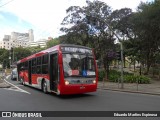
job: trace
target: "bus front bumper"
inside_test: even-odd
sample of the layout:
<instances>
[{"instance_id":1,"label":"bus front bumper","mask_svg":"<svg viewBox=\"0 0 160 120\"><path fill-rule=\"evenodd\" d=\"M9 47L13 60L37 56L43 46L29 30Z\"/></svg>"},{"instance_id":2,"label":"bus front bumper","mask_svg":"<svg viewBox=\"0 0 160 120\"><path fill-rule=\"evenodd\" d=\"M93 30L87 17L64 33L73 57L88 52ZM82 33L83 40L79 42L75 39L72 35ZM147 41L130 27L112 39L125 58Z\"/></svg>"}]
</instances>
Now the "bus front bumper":
<instances>
[{"instance_id":1,"label":"bus front bumper","mask_svg":"<svg viewBox=\"0 0 160 120\"><path fill-rule=\"evenodd\" d=\"M66 85L62 87L61 86L60 94L63 94L61 95L66 94L80 94L90 92L95 92L97 89L97 85L95 84L88 84L90 85L86 84L88 85L84 84L86 85L82 84L80 85L76 85L70 84L72 85Z\"/></svg>"}]
</instances>

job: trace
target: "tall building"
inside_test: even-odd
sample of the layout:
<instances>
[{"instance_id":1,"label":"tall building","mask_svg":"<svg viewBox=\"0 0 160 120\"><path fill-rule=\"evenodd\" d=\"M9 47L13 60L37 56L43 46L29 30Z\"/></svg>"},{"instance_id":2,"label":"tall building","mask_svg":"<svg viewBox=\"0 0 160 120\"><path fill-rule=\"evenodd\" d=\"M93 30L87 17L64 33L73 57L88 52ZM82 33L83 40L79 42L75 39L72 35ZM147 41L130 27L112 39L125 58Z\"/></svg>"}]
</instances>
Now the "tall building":
<instances>
[{"instance_id":1,"label":"tall building","mask_svg":"<svg viewBox=\"0 0 160 120\"><path fill-rule=\"evenodd\" d=\"M34 37L33 30L31 28L28 32L29 34L29 41L34 41Z\"/></svg>"},{"instance_id":2,"label":"tall building","mask_svg":"<svg viewBox=\"0 0 160 120\"><path fill-rule=\"evenodd\" d=\"M4 37L2 41L0 41L0 48L4 48L5 49L10 50L13 45L13 42L11 40L11 36L9 35L4 35Z\"/></svg>"},{"instance_id":3,"label":"tall building","mask_svg":"<svg viewBox=\"0 0 160 120\"><path fill-rule=\"evenodd\" d=\"M29 32L27 33L22 33L16 32L12 32L11 35L4 35L4 37L2 41L0 41L0 48L2 48L10 50L12 46L13 47L28 47L29 43L34 41L34 37L33 30L31 29L27 31Z\"/></svg>"},{"instance_id":4,"label":"tall building","mask_svg":"<svg viewBox=\"0 0 160 120\"><path fill-rule=\"evenodd\" d=\"M28 46L30 41L34 41L34 39L33 30L31 29L27 32L29 33L24 33L12 32L11 35L11 40L13 43L13 47L27 47Z\"/></svg>"},{"instance_id":5,"label":"tall building","mask_svg":"<svg viewBox=\"0 0 160 120\"><path fill-rule=\"evenodd\" d=\"M31 47L40 46L41 48L46 47L47 40L48 41L52 39L54 38L49 37L48 40L44 39L41 39L35 42L34 40L34 36L33 31L31 28L29 31L28 29L28 33L22 33L16 32L12 32L11 35L4 35L4 37L2 41L0 41L0 48L4 48L9 50L13 47L25 47L23 48L27 47Z\"/></svg>"}]
</instances>

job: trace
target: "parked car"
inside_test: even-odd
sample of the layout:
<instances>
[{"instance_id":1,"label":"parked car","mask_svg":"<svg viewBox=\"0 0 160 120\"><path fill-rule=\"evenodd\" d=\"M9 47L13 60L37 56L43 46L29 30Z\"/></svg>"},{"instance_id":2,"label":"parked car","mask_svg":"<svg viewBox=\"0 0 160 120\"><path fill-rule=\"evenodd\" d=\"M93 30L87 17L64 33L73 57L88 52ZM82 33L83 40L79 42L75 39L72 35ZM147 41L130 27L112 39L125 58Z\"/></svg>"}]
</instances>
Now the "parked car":
<instances>
[{"instance_id":1,"label":"parked car","mask_svg":"<svg viewBox=\"0 0 160 120\"><path fill-rule=\"evenodd\" d=\"M17 80L18 79L18 75L17 68L14 68L11 73L11 80Z\"/></svg>"}]
</instances>

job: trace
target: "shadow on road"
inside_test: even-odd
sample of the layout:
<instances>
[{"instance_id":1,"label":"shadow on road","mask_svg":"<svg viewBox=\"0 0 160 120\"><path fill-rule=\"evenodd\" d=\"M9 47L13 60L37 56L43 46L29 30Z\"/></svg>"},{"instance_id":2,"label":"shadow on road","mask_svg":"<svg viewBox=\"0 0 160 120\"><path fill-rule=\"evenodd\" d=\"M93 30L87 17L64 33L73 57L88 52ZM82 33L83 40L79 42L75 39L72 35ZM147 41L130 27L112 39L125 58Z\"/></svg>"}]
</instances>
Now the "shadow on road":
<instances>
[{"instance_id":1,"label":"shadow on road","mask_svg":"<svg viewBox=\"0 0 160 120\"><path fill-rule=\"evenodd\" d=\"M58 97L62 99L75 99L85 97L91 97L95 96L95 95L87 93L88 94L83 94L69 95L61 95L56 97Z\"/></svg>"},{"instance_id":2,"label":"shadow on road","mask_svg":"<svg viewBox=\"0 0 160 120\"><path fill-rule=\"evenodd\" d=\"M91 97L96 96L90 93L81 94L69 95L58 95L55 93L48 93L44 95L46 95L53 96L51 97L56 97L60 99L75 99L85 97ZM25 87L27 87L36 91L41 92L39 93L44 94L42 90L29 86L25 85Z\"/></svg>"}]
</instances>

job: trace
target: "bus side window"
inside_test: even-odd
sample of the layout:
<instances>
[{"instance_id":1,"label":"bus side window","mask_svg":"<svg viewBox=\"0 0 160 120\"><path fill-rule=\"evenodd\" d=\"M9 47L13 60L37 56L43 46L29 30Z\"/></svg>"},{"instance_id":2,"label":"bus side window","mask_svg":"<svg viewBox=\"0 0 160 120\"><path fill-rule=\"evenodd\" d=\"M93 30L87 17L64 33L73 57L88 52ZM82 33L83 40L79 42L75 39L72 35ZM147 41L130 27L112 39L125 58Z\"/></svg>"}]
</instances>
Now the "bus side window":
<instances>
[{"instance_id":1,"label":"bus side window","mask_svg":"<svg viewBox=\"0 0 160 120\"><path fill-rule=\"evenodd\" d=\"M48 74L49 70L48 69L48 54L47 54L43 56L42 59L42 74Z\"/></svg>"},{"instance_id":2,"label":"bus side window","mask_svg":"<svg viewBox=\"0 0 160 120\"><path fill-rule=\"evenodd\" d=\"M42 61L41 57L38 57L37 60L37 65L36 72L37 74L41 74L41 65L42 67L41 63L42 65L41 61Z\"/></svg>"},{"instance_id":3,"label":"bus side window","mask_svg":"<svg viewBox=\"0 0 160 120\"><path fill-rule=\"evenodd\" d=\"M32 74L35 74L36 72L36 58L32 59Z\"/></svg>"},{"instance_id":4,"label":"bus side window","mask_svg":"<svg viewBox=\"0 0 160 120\"><path fill-rule=\"evenodd\" d=\"M48 65L43 65L42 68L42 74L48 74Z\"/></svg>"}]
</instances>

